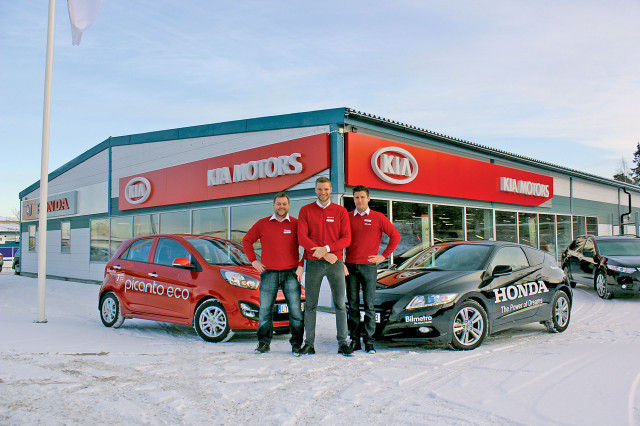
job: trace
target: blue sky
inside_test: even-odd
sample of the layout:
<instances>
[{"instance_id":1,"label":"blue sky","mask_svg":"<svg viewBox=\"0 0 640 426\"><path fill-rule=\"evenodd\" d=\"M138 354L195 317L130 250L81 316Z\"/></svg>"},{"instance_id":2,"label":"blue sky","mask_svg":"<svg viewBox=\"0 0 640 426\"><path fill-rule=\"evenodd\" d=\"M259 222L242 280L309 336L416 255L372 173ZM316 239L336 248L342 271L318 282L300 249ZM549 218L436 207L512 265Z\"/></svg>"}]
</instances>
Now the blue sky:
<instances>
[{"instance_id":1,"label":"blue sky","mask_svg":"<svg viewBox=\"0 0 640 426\"><path fill-rule=\"evenodd\" d=\"M227 1L104 0L95 24L85 32L80 46L72 46L66 0L57 0L53 76L49 171L54 170L108 137L239 119L337 107L352 108L521 155L607 177L617 172L623 157L630 164L640 136L640 1L581 1L406 1ZM0 177L0 216L12 216L19 206L18 193L39 179L48 2L43 0L1 1L0 6Z\"/></svg>"}]
</instances>

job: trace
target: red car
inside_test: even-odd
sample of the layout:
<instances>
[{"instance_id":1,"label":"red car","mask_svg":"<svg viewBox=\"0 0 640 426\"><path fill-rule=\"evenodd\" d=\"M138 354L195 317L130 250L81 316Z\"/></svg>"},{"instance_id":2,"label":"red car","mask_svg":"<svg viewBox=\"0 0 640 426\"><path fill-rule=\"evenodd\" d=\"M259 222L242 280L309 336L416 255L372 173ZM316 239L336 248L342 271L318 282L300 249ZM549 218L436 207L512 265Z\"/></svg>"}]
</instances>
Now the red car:
<instances>
[{"instance_id":1,"label":"red car","mask_svg":"<svg viewBox=\"0 0 640 426\"><path fill-rule=\"evenodd\" d=\"M126 318L139 318L179 324L193 325L198 335L206 341L217 342L229 339L233 334L233 330L257 330L259 309L259 275L247 259L240 244L232 241L200 235L150 235L126 240L106 265L105 276L99 295L99 309L102 322L107 327L120 327ZM283 294L279 290L274 311L274 329L280 330L288 328L288 311Z\"/></svg>"}]
</instances>

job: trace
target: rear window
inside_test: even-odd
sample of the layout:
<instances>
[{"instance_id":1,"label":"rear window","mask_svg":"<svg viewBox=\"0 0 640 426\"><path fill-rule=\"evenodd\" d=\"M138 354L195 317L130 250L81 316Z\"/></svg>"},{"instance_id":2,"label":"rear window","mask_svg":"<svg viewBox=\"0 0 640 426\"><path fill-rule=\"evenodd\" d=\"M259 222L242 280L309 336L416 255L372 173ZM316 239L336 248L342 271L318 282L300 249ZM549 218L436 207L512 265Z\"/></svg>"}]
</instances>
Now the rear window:
<instances>
[{"instance_id":1,"label":"rear window","mask_svg":"<svg viewBox=\"0 0 640 426\"><path fill-rule=\"evenodd\" d=\"M152 237L148 239L144 239L133 242L130 246L119 258L133 261L147 262L150 251L152 246L153 241Z\"/></svg>"},{"instance_id":2,"label":"rear window","mask_svg":"<svg viewBox=\"0 0 640 426\"><path fill-rule=\"evenodd\" d=\"M539 250L530 247L524 246L523 248L530 265L538 265L544 262L545 254L545 253Z\"/></svg>"}]
</instances>

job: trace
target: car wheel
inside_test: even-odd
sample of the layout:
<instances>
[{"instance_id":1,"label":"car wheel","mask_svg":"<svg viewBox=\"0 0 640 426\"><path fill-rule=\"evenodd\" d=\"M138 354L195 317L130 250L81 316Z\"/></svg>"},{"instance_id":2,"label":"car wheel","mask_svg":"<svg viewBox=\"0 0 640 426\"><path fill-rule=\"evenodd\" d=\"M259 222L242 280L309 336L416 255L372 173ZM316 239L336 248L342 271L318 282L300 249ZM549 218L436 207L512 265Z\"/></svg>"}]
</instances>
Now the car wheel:
<instances>
[{"instance_id":1,"label":"car wheel","mask_svg":"<svg viewBox=\"0 0 640 426\"><path fill-rule=\"evenodd\" d=\"M571 303L566 293L562 291L558 291L553 299L552 306L551 318L543 323L549 332L558 333L565 331L569 324L570 320Z\"/></svg>"},{"instance_id":2,"label":"car wheel","mask_svg":"<svg viewBox=\"0 0 640 426\"><path fill-rule=\"evenodd\" d=\"M575 288L576 286L576 282L569 279L569 270L568 266L564 265L563 269L565 276L565 280L568 285L570 285L571 288Z\"/></svg>"},{"instance_id":3,"label":"car wheel","mask_svg":"<svg viewBox=\"0 0 640 426\"><path fill-rule=\"evenodd\" d=\"M227 340L234 334L230 329L229 324L228 317L221 303L217 300L207 300L198 307L195 313L194 322L194 326L197 333L203 340L211 342L219 342Z\"/></svg>"},{"instance_id":4,"label":"car wheel","mask_svg":"<svg viewBox=\"0 0 640 426\"><path fill-rule=\"evenodd\" d=\"M462 303L457 309L453 317L451 329L452 333L451 345L454 349L463 350L471 350L476 348L481 345L487 333L487 316L484 310L480 304L472 300L469 300Z\"/></svg>"},{"instance_id":5,"label":"car wheel","mask_svg":"<svg viewBox=\"0 0 640 426\"><path fill-rule=\"evenodd\" d=\"M116 295L112 292L107 292L102 298L100 302L100 316L103 323L106 327L118 328L123 325L125 318L121 315L120 303Z\"/></svg>"},{"instance_id":6,"label":"car wheel","mask_svg":"<svg viewBox=\"0 0 640 426\"><path fill-rule=\"evenodd\" d=\"M606 283L606 277L603 272L598 272L594 281L594 287L599 297L603 299L611 299L614 295L608 291Z\"/></svg>"}]
</instances>

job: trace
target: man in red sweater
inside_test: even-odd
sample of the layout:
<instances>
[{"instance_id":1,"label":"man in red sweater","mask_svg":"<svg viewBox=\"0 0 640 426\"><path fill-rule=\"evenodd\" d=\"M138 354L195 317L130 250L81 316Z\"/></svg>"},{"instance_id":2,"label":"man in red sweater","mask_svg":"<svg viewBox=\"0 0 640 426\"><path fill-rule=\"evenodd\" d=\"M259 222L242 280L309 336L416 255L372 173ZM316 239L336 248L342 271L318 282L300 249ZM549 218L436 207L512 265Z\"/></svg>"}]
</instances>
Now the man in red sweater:
<instances>
[{"instance_id":1,"label":"man in red sweater","mask_svg":"<svg viewBox=\"0 0 640 426\"><path fill-rule=\"evenodd\" d=\"M351 356L351 351L346 341L347 335L347 319L345 297L345 281L343 257L343 250L350 245L350 232L348 215L345 208L330 201L331 189L331 181L325 177L321 177L316 180L315 190L317 197L316 201L301 208L298 223L298 239L300 244L305 250L306 271L305 282L305 301L304 324L306 334L305 343L300 354L315 354L314 346L316 319L316 311L322 279L326 276L330 285L335 312L337 333L337 338L339 345L338 353L347 356Z\"/></svg>"},{"instance_id":2,"label":"man in red sweater","mask_svg":"<svg viewBox=\"0 0 640 426\"><path fill-rule=\"evenodd\" d=\"M290 201L288 195L281 191L274 198L273 206L274 212L272 216L263 218L257 221L246 234L242 241L243 248L252 265L260 274L261 281L260 286L259 326L257 331L258 343L255 353L264 353L269 352L273 331L273 309L279 287L282 288L289 310L289 319L291 335L290 341L293 354L299 354L303 339L303 319L301 305L301 293L300 282L302 275L302 266L299 266L299 258L297 232L297 219L289 215ZM257 260L253 245L259 239L262 246L262 262Z\"/></svg>"},{"instance_id":3,"label":"man in red sweater","mask_svg":"<svg viewBox=\"0 0 640 426\"><path fill-rule=\"evenodd\" d=\"M360 335L360 288L362 288L364 307L364 336L365 352L370 353L375 353L374 342L374 334L376 329L375 306L375 292L377 280L377 265L383 261L393 252L400 242L400 234L386 216L369 208L368 204L370 200L368 188L361 185L353 188L353 195L356 208L349 216L351 232L351 244L346 251L347 292L348 304L348 322L351 338L350 350L361 350ZM386 248L382 254L378 254L383 232L390 238Z\"/></svg>"}]
</instances>

